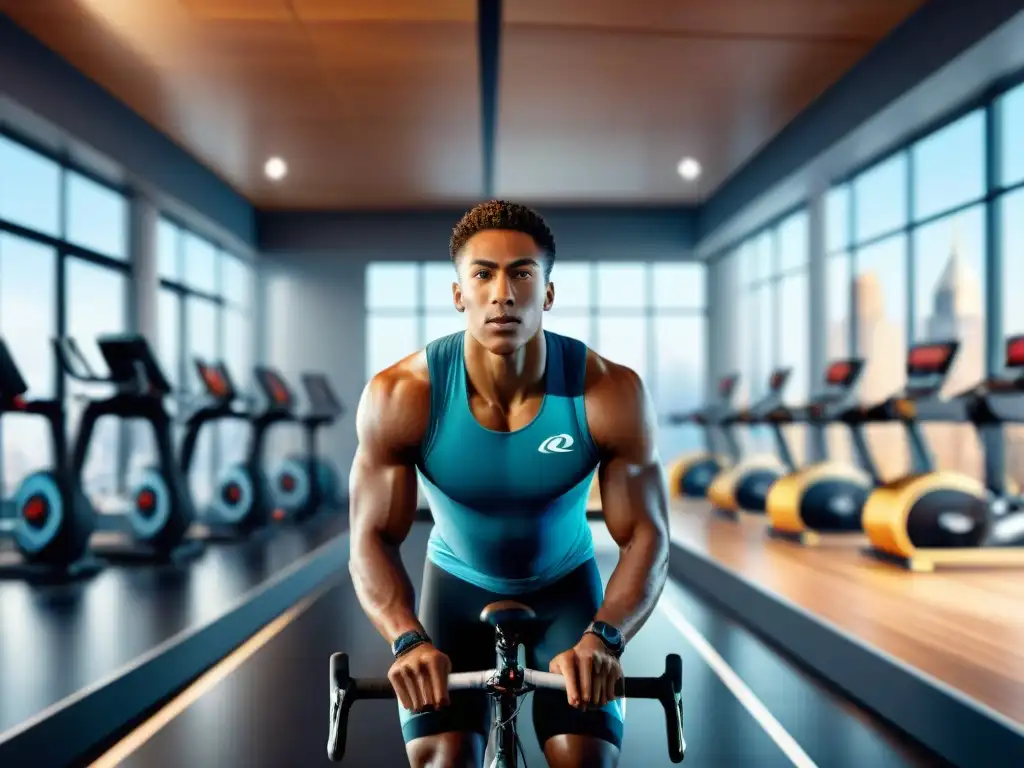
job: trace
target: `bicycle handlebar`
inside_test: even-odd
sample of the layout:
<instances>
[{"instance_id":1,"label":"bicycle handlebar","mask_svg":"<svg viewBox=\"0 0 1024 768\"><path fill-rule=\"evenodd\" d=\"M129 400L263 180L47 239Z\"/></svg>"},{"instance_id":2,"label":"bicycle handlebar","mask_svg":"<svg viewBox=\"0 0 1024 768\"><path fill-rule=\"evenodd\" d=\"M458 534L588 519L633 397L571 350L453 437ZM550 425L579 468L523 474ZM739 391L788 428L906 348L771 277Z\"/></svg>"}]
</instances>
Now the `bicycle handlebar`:
<instances>
[{"instance_id":1,"label":"bicycle handlebar","mask_svg":"<svg viewBox=\"0 0 1024 768\"><path fill-rule=\"evenodd\" d=\"M327 750L330 761L339 762L343 759L347 740L347 717L353 702L360 699L393 699L397 696L388 678L370 679L355 679L350 676L347 653L334 653L330 659L331 699L330 728ZM669 756L673 763L681 763L685 756L685 742L683 732L682 687L682 663L679 655L671 654L666 657L666 670L660 677L627 677L619 681L616 696L658 700L662 704L665 714ZM448 676L448 690L496 690L497 668L474 672L454 673ZM565 690L565 679L560 675L526 668L523 672L524 685L519 691L508 692L517 697L535 688Z\"/></svg>"}]
</instances>

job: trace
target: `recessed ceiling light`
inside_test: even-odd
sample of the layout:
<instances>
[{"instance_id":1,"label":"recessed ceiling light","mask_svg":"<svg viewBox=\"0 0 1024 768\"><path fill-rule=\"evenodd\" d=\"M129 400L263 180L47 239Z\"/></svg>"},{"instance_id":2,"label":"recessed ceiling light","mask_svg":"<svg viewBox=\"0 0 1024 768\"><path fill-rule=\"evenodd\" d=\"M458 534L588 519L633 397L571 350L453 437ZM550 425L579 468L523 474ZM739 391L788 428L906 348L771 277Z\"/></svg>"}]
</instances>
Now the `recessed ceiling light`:
<instances>
[{"instance_id":1,"label":"recessed ceiling light","mask_svg":"<svg viewBox=\"0 0 1024 768\"><path fill-rule=\"evenodd\" d=\"M282 179L287 173L287 166L284 160L279 157L273 157L267 160L264 170L267 177L275 181Z\"/></svg>"},{"instance_id":2,"label":"recessed ceiling light","mask_svg":"<svg viewBox=\"0 0 1024 768\"><path fill-rule=\"evenodd\" d=\"M677 167L677 172L684 180L691 181L695 180L701 175L702 169L700 163L695 159L691 157L686 157L681 160Z\"/></svg>"}]
</instances>

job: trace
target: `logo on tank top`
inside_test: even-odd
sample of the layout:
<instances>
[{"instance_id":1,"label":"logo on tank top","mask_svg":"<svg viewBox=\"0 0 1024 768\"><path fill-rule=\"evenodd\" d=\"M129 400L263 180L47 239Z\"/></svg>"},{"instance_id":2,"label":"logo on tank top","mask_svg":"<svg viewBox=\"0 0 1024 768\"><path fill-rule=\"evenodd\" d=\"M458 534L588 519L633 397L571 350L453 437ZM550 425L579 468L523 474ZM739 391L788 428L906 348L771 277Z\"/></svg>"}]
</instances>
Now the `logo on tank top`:
<instances>
[{"instance_id":1,"label":"logo on tank top","mask_svg":"<svg viewBox=\"0 0 1024 768\"><path fill-rule=\"evenodd\" d=\"M574 441L570 435L566 434L560 434L546 438L538 448L538 452L546 454L555 453L566 453L571 452Z\"/></svg>"}]
</instances>

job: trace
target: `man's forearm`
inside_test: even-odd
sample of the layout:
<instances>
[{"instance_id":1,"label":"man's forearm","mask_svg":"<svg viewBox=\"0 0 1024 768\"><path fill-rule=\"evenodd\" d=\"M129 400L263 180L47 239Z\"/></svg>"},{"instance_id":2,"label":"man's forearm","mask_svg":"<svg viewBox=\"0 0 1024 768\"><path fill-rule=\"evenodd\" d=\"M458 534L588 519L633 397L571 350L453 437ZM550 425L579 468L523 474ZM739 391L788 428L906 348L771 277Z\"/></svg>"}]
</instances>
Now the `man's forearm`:
<instances>
[{"instance_id":1,"label":"man's forearm","mask_svg":"<svg viewBox=\"0 0 1024 768\"><path fill-rule=\"evenodd\" d=\"M607 585L604 602L594 618L608 623L618 628L626 641L630 640L644 624L656 605L664 587L668 572L669 541L667 533L654 527L637 532L620 551L619 561Z\"/></svg>"},{"instance_id":2,"label":"man's forearm","mask_svg":"<svg viewBox=\"0 0 1024 768\"><path fill-rule=\"evenodd\" d=\"M364 611L382 636L391 644L402 634L411 630L424 631L415 613L415 594L410 578L401 560L398 548L390 545L377 536L370 535L353 542L349 567L357 597Z\"/></svg>"}]
</instances>

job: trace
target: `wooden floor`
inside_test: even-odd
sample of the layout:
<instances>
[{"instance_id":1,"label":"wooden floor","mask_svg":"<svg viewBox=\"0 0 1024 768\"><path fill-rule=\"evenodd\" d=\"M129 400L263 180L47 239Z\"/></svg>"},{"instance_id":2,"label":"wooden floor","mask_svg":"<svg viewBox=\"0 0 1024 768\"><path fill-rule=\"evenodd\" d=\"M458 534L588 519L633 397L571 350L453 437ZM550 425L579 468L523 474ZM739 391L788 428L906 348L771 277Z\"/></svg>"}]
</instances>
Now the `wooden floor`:
<instances>
[{"instance_id":1,"label":"wooden floor","mask_svg":"<svg viewBox=\"0 0 1024 768\"><path fill-rule=\"evenodd\" d=\"M846 633L939 680L1018 723L1024 723L1024 570L1003 569L912 573L867 558L858 551L865 541L861 537L809 548L766 537L764 518L746 515L738 524L713 516L705 502L676 505L672 513L672 538L679 544L709 555L736 573L831 623Z\"/></svg>"}]
</instances>

